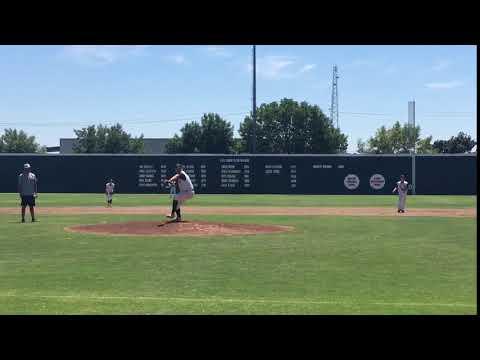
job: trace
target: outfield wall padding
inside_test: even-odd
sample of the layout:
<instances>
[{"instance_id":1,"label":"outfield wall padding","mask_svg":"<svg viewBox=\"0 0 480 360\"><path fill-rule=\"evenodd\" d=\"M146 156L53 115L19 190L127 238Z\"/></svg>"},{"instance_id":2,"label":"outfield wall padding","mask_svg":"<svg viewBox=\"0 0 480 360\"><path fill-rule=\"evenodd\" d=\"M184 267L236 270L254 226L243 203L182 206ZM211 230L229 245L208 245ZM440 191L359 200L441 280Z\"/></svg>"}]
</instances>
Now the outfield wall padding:
<instances>
[{"instance_id":1,"label":"outfield wall padding","mask_svg":"<svg viewBox=\"0 0 480 360\"><path fill-rule=\"evenodd\" d=\"M31 164L32 170L38 177L39 193L103 193L105 184L112 177L118 193L168 193L164 180L174 175L177 162L184 164L194 183L196 193L223 194L227 193L240 194L357 194L361 195L390 194L401 173L407 176L407 181L412 182L412 157L408 155L215 155L208 154L170 155L124 155L96 154L57 155L49 154L0 154L0 192L17 192L17 177L26 161ZM424 156L416 155L416 194L476 195L476 155L440 155Z\"/></svg>"}]
</instances>

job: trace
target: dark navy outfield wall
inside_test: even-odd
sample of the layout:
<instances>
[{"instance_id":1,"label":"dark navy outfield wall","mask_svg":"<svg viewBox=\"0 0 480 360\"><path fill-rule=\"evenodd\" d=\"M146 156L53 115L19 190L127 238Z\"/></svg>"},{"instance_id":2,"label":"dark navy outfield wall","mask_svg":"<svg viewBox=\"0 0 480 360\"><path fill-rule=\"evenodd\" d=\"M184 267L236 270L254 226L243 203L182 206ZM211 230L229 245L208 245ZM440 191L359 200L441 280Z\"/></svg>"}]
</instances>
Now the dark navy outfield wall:
<instances>
[{"instance_id":1,"label":"dark navy outfield wall","mask_svg":"<svg viewBox=\"0 0 480 360\"><path fill-rule=\"evenodd\" d=\"M476 194L477 181L476 170L476 156L455 155L445 156L428 156L416 156L416 190L417 194L433 195L438 194L463 195L467 194L469 195Z\"/></svg>"},{"instance_id":2,"label":"dark navy outfield wall","mask_svg":"<svg viewBox=\"0 0 480 360\"><path fill-rule=\"evenodd\" d=\"M175 174L175 163L184 164L194 183L196 193L312 194L390 194L400 174L405 174L408 182L412 183L412 158L408 155L213 155L206 154L180 155L94 155L80 154L74 155L0 154L0 192L16 192L17 177L26 161L30 164L39 181L39 193L98 193L104 191L104 184L113 177L118 193L168 193L163 181ZM458 194L471 195L476 194L476 155L435 155L431 156L416 156L416 194Z\"/></svg>"}]
</instances>

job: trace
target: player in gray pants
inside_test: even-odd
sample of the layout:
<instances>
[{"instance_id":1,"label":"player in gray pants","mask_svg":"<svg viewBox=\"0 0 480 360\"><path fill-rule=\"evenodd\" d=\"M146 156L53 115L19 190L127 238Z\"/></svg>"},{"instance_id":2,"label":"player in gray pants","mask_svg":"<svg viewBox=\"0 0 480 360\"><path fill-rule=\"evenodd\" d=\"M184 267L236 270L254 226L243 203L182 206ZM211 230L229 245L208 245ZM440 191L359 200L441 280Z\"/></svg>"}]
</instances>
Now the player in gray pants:
<instances>
[{"instance_id":1,"label":"player in gray pants","mask_svg":"<svg viewBox=\"0 0 480 360\"><path fill-rule=\"evenodd\" d=\"M400 177L400 181L397 182L395 187L392 192L393 193L396 191L398 191L399 198L398 203L398 213L404 213L405 211L405 204L408 191L408 182L405 181L405 177L406 176L402 175Z\"/></svg>"},{"instance_id":2,"label":"player in gray pants","mask_svg":"<svg viewBox=\"0 0 480 360\"><path fill-rule=\"evenodd\" d=\"M29 171L31 167L27 162L24 166L23 174L22 172L18 177L18 192L21 199L21 209L22 223L25 222L25 212L26 206L29 206L32 222L35 222L35 215L34 211L35 203L35 199L37 196L37 179L35 175Z\"/></svg>"},{"instance_id":3,"label":"player in gray pants","mask_svg":"<svg viewBox=\"0 0 480 360\"><path fill-rule=\"evenodd\" d=\"M171 188L171 197L173 197L171 214L165 217L173 219L178 222L181 222L181 206L186 200L191 199L194 195L194 190L193 185L189 176L183 169L183 166L180 164L176 164L176 171L178 173L166 181L170 186L175 188ZM175 193L173 190L175 189Z\"/></svg>"}]
</instances>

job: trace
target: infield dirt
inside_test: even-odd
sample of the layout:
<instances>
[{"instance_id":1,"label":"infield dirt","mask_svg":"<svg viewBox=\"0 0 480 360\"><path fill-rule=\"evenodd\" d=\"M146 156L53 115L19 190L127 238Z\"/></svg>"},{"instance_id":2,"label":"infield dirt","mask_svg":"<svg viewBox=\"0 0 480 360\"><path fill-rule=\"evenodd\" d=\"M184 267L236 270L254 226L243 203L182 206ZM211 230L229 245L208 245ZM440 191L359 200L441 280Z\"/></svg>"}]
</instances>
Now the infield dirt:
<instances>
[{"instance_id":1,"label":"infield dirt","mask_svg":"<svg viewBox=\"0 0 480 360\"><path fill-rule=\"evenodd\" d=\"M208 222L201 222L197 221L193 222L188 221L176 222L154 222L137 221L129 222L88 225L79 225L65 228L65 231L86 233L116 235L167 236L187 236L238 235L250 235L266 233L278 233L293 230L293 227L287 226L271 225L245 224L228 224Z\"/></svg>"}]
</instances>

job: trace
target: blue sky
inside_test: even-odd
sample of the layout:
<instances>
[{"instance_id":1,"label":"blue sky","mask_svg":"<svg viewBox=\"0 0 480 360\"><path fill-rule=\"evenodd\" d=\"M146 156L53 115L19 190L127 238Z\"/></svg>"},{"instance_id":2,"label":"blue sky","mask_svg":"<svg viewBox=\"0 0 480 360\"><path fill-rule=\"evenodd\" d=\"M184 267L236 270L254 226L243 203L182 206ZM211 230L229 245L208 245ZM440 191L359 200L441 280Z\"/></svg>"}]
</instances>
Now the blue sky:
<instances>
[{"instance_id":1,"label":"blue sky","mask_svg":"<svg viewBox=\"0 0 480 360\"><path fill-rule=\"evenodd\" d=\"M120 122L129 133L148 137L172 137L188 121L199 120L204 112L217 112L233 123L236 131L244 117L251 109L251 46L245 46L22 46L0 46L0 129L12 127L22 129L36 136L41 145L58 146L60 137L74 137L73 129L91 124ZM396 121L407 122L409 100L416 100L416 122L422 127L421 136L433 135L434 139L449 137L463 131L476 138L476 46L470 46L266 46L258 45L257 50L257 104L279 100L285 97L316 104L328 115L331 95L332 65L337 64L340 76L338 85L340 114L339 123L341 130L348 135L350 153L355 151L358 138L367 139L382 125L391 125Z\"/></svg>"}]
</instances>

